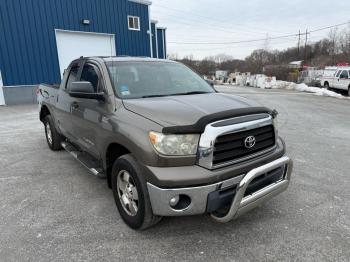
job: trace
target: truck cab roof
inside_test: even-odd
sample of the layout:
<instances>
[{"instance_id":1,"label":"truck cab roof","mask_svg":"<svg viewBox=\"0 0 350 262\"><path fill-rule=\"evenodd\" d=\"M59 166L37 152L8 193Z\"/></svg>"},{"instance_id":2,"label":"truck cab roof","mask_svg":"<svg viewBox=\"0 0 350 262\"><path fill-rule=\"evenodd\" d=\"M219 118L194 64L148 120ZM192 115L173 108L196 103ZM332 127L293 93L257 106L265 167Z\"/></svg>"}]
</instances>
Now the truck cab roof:
<instances>
[{"instance_id":1,"label":"truck cab roof","mask_svg":"<svg viewBox=\"0 0 350 262\"><path fill-rule=\"evenodd\" d=\"M90 57L82 57L76 60L76 61L81 59L92 60L102 60L105 62L162 62L177 63L177 62L170 60L165 59L161 59L146 57L142 57L122 56L92 56Z\"/></svg>"}]
</instances>

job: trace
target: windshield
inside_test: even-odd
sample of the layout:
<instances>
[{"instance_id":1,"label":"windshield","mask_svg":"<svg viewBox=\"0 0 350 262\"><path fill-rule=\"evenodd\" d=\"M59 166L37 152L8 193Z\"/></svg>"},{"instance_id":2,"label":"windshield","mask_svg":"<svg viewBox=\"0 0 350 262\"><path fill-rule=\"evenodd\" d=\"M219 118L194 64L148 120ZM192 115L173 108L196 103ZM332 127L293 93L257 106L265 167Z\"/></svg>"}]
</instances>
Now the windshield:
<instances>
[{"instance_id":1,"label":"windshield","mask_svg":"<svg viewBox=\"0 0 350 262\"><path fill-rule=\"evenodd\" d=\"M211 93L215 92L211 86L197 74L182 64L165 62L108 62L107 64L114 89L120 98L125 99L129 99L178 95L185 95L207 93Z\"/></svg>"}]
</instances>

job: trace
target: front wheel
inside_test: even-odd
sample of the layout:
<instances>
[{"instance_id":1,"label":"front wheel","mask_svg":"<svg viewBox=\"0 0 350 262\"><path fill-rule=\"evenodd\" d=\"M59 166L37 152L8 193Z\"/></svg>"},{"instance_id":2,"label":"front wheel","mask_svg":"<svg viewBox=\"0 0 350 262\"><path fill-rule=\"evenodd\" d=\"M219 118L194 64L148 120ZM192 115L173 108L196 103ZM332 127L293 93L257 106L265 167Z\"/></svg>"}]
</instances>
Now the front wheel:
<instances>
[{"instance_id":1,"label":"front wheel","mask_svg":"<svg viewBox=\"0 0 350 262\"><path fill-rule=\"evenodd\" d=\"M112 169L112 188L115 202L119 212L124 222L130 227L136 230L144 230L154 225L160 221L161 217L154 215L152 209L149 197L146 183L137 163L135 159L130 155L125 155L116 160Z\"/></svg>"}]
</instances>

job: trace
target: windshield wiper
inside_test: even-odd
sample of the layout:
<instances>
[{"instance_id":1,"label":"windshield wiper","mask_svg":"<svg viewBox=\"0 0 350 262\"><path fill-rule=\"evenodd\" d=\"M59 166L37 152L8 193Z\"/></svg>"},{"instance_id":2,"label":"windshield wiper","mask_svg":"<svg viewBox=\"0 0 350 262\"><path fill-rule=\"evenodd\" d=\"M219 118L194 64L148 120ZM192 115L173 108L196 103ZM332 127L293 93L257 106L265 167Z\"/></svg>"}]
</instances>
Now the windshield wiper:
<instances>
[{"instance_id":1,"label":"windshield wiper","mask_svg":"<svg viewBox=\"0 0 350 262\"><path fill-rule=\"evenodd\" d=\"M190 91L192 92L188 92L175 94L173 95L189 95L202 94L206 94L211 93L213 92L201 91Z\"/></svg>"},{"instance_id":2,"label":"windshield wiper","mask_svg":"<svg viewBox=\"0 0 350 262\"><path fill-rule=\"evenodd\" d=\"M192 91L190 92L179 93L160 95L150 95L142 96L142 98L146 98L161 97L171 96L186 95L202 94L206 94L211 93L213 92L201 91Z\"/></svg>"},{"instance_id":3,"label":"windshield wiper","mask_svg":"<svg viewBox=\"0 0 350 262\"><path fill-rule=\"evenodd\" d=\"M150 95L142 96L142 98L147 98L162 97L171 96L171 94L167 95L169 94L165 95Z\"/></svg>"}]
</instances>

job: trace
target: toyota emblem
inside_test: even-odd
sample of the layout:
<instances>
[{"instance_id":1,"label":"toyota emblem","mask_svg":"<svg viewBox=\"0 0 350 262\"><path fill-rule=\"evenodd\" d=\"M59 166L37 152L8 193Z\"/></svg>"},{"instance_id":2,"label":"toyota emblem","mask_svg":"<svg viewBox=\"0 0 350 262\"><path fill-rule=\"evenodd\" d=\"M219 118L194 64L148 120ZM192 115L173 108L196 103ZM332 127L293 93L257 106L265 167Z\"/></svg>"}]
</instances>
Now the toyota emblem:
<instances>
[{"instance_id":1,"label":"toyota emblem","mask_svg":"<svg viewBox=\"0 0 350 262\"><path fill-rule=\"evenodd\" d=\"M246 138L244 142L245 147L248 149L250 149L254 147L256 143L256 138L254 136L250 136Z\"/></svg>"}]
</instances>

